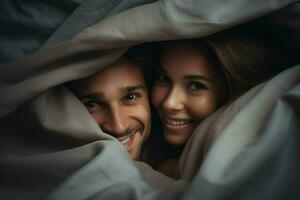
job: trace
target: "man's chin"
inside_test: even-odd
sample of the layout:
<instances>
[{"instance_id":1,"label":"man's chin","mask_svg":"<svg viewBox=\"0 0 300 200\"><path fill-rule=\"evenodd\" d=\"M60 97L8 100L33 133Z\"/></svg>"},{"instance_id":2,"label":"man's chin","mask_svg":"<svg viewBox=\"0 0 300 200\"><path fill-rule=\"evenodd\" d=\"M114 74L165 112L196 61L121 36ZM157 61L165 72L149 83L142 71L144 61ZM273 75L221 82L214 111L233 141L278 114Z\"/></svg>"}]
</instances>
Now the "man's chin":
<instances>
[{"instance_id":1,"label":"man's chin","mask_svg":"<svg viewBox=\"0 0 300 200\"><path fill-rule=\"evenodd\" d=\"M130 155L132 160L137 161L141 160L140 159L140 156L134 155Z\"/></svg>"},{"instance_id":2,"label":"man's chin","mask_svg":"<svg viewBox=\"0 0 300 200\"><path fill-rule=\"evenodd\" d=\"M127 150L130 155L130 156L132 159L133 160L140 160L141 156L142 145L143 141L142 133L140 132L138 132L134 134L132 143L131 145L127 147Z\"/></svg>"},{"instance_id":3,"label":"man's chin","mask_svg":"<svg viewBox=\"0 0 300 200\"><path fill-rule=\"evenodd\" d=\"M129 150L128 152L132 160L139 161L141 156L140 157L141 153L141 152L136 150L136 149L132 150Z\"/></svg>"}]
</instances>

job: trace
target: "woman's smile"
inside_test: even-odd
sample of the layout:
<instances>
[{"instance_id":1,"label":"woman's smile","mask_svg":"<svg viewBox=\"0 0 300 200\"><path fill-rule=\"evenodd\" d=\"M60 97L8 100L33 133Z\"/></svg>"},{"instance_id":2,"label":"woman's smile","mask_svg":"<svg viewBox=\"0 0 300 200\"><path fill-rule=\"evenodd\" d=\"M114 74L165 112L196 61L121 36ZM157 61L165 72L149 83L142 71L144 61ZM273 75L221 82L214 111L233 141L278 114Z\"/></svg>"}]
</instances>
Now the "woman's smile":
<instances>
[{"instance_id":1,"label":"woman's smile","mask_svg":"<svg viewBox=\"0 0 300 200\"><path fill-rule=\"evenodd\" d=\"M176 126L188 126L192 124L195 120L191 119L181 119L169 117L165 115L163 117L164 124L165 122L167 125Z\"/></svg>"},{"instance_id":2,"label":"woman's smile","mask_svg":"<svg viewBox=\"0 0 300 200\"><path fill-rule=\"evenodd\" d=\"M174 118L164 115L163 114L162 118L165 128L175 130L184 129L195 125L196 120L192 119L184 119Z\"/></svg>"}]
</instances>

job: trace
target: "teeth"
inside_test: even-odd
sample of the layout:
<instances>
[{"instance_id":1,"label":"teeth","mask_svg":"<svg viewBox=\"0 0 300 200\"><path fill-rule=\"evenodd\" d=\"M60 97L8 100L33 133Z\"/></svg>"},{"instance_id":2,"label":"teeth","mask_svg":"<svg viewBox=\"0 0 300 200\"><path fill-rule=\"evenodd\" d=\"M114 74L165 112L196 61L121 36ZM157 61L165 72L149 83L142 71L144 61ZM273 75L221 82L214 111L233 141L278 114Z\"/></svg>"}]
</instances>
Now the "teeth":
<instances>
[{"instance_id":1,"label":"teeth","mask_svg":"<svg viewBox=\"0 0 300 200\"><path fill-rule=\"evenodd\" d=\"M165 122L168 124L175 126L180 126L185 125L191 123L192 123L193 120L173 120L166 118L165 117Z\"/></svg>"},{"instance_id":2,"label":"teeth","mask_svg":"<svg viewBox=\"0 0 300 200\"><path fill-rule=\"evenodd\" d=\"M128 137L123 140L118 140L124 145L126 145L130 140L130 136Z\"/></svg>"}]
</instances>

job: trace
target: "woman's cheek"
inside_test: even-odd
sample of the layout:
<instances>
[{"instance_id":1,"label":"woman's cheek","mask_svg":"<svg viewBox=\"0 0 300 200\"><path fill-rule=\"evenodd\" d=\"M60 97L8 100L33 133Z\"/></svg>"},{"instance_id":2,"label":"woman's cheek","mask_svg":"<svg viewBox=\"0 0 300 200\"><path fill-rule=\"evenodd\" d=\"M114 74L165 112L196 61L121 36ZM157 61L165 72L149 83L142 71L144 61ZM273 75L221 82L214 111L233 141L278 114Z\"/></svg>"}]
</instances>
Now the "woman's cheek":
<instances>
[{"instance_id":1,"label":"woman's cheek","mask_svg":"<svg viewBox=\"0 0 300 200\"><path fill-rule=\"evenodd\" d=\"M202 119L206 117L212 113L217 109L217 105L216 98L210 95L200 95L202 96L191 98L189 98L190 103L186 104L187 105L188 105L190 113L196 117L200 119Z\"/></svg>"}]
</instances>

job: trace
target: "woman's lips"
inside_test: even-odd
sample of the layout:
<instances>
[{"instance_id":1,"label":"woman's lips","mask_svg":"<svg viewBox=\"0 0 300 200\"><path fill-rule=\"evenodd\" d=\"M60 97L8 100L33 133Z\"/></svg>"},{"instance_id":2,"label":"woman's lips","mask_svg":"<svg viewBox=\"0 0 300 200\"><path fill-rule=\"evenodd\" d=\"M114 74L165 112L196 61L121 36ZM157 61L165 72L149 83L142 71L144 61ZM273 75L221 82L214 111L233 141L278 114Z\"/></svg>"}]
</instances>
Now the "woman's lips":
<instances>
[{"instance_id":1,"label":"woman's lips","mask_svg":"<svg viewBox=\"0 0 300 200\"><path fill-rule=\"evenodd\" d=\"M165 116L163 116L163 120L165 127L169 129L176 130L186 128L191 126L195 121L196 120L188 119L178 119Z\"/></svg>"}]
</instances>

